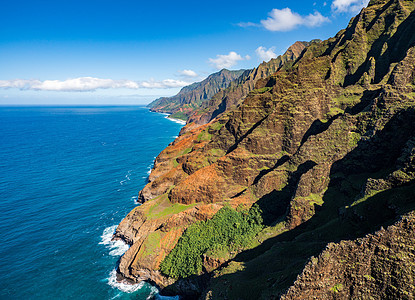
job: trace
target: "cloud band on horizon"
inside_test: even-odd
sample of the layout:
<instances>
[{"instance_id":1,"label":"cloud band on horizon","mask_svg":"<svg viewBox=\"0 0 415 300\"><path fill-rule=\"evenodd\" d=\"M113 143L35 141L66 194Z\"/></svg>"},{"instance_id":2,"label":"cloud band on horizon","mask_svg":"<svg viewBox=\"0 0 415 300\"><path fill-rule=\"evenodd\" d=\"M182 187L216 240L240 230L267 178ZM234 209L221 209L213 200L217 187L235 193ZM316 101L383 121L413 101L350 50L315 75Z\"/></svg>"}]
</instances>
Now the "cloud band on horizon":
<instances>
[{"instance_id":1,"label":"cloud band on horizon","mask_svg":"<svg viewBox=\"0 0 415 300\"><path fill-rule=\"evenodd\" d=\"M22 90L49 91L76 92L83 92L94 91L98 89L118 89L122 88L129 89L138 89L142 88L147 89L165 89L182 87L191 84L188 82L180 80L168 79L160 81L151 80L147 81L117 80L88 77L81 77L64 80L45 80L43 81L35 79L29 80L24 79L0 80L0 88L8 89L9 88L16 88Z\"/></svg>"}]
</instances>

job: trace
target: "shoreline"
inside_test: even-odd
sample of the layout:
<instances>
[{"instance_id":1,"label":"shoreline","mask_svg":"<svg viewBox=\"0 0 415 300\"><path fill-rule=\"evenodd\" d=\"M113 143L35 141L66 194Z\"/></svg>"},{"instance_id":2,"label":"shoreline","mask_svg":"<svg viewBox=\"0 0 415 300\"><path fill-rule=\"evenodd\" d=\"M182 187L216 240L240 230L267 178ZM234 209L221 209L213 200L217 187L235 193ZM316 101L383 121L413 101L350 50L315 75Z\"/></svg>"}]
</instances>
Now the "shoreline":
<instances>
[{"instance_id":1,"label":"shoreline","mask_svg":"<svg viewBox=\"0 0 415 300\"><path fill-rule=\"evenodd\" d=\"M168 119L176 123L183 125L183 126L186 125L187 122L183 120L174 118L170 118L169 116L171 115L167 115L166 118L167 119Z\"/></svg>"},{"instance_id":2,"label":"shoreline","mask_svg":"<svg viewBox=\"0 0 415 300\"><path fill-rule=\"evenodd\" d=\"M162 287L149 277L149 278L142 280L137 282L132 279L125 276L119 271L119 266L117 266L110 275L115 277L113 278L109 277L109 281L113 280L113 285L109 284L124 293L134 293L136 289L140 289L143 284L148 284L157 291L153 296L156 299L161 299L161 298L169 300L176 300L180 299L180 295L168 295L170 296L161 295ZM148 111L164 115L164 118L169 120L180 125L185 126L187 122L183 120L169 117L173 114L167 113L154 111L150 109ZM129 246L130 247L132 246L133 242L124 236L118 236L115 231L112 235L111 241L120 241ZM156 156L152 163L152 167L147 174L150 175L155 162ZM142 203L138 202L138 197L134 202L141 205ZM119 261L123 255L128 251L128 249L119 257ZM116 226L118 227L122 221ZM148 182L148 176L147 178L147 184Z\"/></svg>"},{"instance_id":3,"label":"shoreline","mask_svg":"<svg viewBox=\"0 0 415 300\"><path fill-rule=\"evenodd\" d=\"M151 109L148 110L151 112L158 113L166 116L165 118L179 124L183 125L183 126L187 124L187 121L180 119L168 117L172 115L173 114L161 112L155 111Z\"/></svg>"}]
</instances>

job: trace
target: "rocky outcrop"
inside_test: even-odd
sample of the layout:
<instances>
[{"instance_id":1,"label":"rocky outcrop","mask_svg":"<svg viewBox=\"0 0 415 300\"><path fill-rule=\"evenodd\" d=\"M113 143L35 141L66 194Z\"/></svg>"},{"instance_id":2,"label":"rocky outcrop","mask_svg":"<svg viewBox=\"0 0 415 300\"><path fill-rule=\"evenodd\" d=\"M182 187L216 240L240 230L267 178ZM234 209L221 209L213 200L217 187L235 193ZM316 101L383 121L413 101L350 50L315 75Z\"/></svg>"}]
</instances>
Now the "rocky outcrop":
<instances>
[{"instance_id":1,"label":"rocky outcrop","mask_svg":"<svg viewBox=\"0 0 415 300\"><path fill-rule=\"evenodd\" d=\"M154 283L160 287L165 287L174 283L176 280L163 276L158 270L158 266L167 253L171 251L181 235L189 225L197 221L205 220L212 217L222 206L214 204L210 205L199 205L189 206L174 204L171 203L165 195L157 199L137 207L126 216L116 229L114 239L121 239L132 246L127 251L122 257L119 264L118 271L125 278L134 282L146 280Z\"/></svg>"},{"instance_id":2,"label":"rocky outcrop","mask_svg":"<svg viewBox=\"0 0 415 300\"><path fill-rule=\"evenodd\" d=\"M351 241L343 241L339 243L330 243L318 257L312 257L293 285L281 299L287 300L292 299L413 299L415 295L415 271L413 267L415 263L415 213L405 216L394 225L378 231L363 238Z\"/></svg>"},{"instance_id":3,"label":"rocky outcrop","mask_svg":"<svg viewBox=\"0 0 415 300\"><path fill-rule=\"evenodd\" d=\"M223 91L212 98L210 112L216 111L218 103L230 103L216 115L199 119L204 125L191 128L190 123L177 139L158 156L148 184L140 193L140 201L144 204L129 214L119 227L116 235L133 245L121 260L119 270L122 275L136 281L147 279L157 282L160 286L172 285L172 279L162 277L158 270L161 261L173 249L184 230L194 222L212 217L225 203L235 207L249 207L254 203L260 207L265 228L257 237L257 246L251 249L240 249L224 262L204 255L204 270L212 275L204 294L205 299L276 299L286 292L311 256L317 257L328 243L362 238L384 226L392 224L397 217L415 209L415 124L415 4L408 0L373 1L350 22L348 27L327 41L312 43L301 52L298 59L276 67L276 71L250 82L229 87L226 93L235 97L223 98Z\"/></svg>"}]
</instances>

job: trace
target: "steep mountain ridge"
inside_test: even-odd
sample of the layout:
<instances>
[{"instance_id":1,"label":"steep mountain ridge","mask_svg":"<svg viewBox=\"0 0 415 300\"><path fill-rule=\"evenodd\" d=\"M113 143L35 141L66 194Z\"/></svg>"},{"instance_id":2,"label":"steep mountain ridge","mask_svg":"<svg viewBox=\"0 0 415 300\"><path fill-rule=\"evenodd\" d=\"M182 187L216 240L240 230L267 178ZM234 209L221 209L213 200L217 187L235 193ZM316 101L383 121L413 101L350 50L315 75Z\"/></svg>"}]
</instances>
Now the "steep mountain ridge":
<instances>
[{"instance_id":1,"label":"steep mountain ridge","mask_svg":"<svg viewBox=\"0 0 415 300\"><path fill-rule=\"evenodd\" d=\"M311 42L297 42L290 46L287 51L283 55L262 64L258 67L252 70L247 70L237 79L233 81L227 89L222 89L209 101L206 109L200 110L196 110L190 117L186 126L181 130L181 135L190 130L195 129L200 135L201 125L206 125L213 117L213 115L220 114L229 109L233 108L245 98L255 87L256 83L274 73L283 66L287 67L293 63L299 57L306 47L312 43L319 43L321 40L315 40ZM186 168L190 168L188 171L196 170L199 166L195 167L194 163L183 165L185 169L180 169L172 170L172 165L179 164L172 159L168 153L172 152L180 159L181 154L180 151L187 152L194 142L193 139L186 138L186 143L180 141L181 137L174 142L177 146L168 149L157 157L151 175L150 173L149 182L139 194L139 201L144 202L166 192L170 187L183 178L187 173ZM197 143L208 137L211 133L203 133L204 137L197 137ZM197 161L204 160L201 156ZM171 150L179 147L181 150ZM207 164L206 160L203 165ZM163 175L168 173L168 176Z\"/></svg>"},{"instance_id":2,"label":"steep mountain ridge","mask_svg":"<svg viewBox=\"0 0 415 300\"><path fill-rule=\"evenodd\" d=\"M221 89L228 87L230 83L241 76L246 70L240 70L232 71L225 69L212 74L202 81L183 87L177 95L170 97L163 97L155 100L148 105L152 111L172 114L172 117L187 120L188 116L193 113L193 111L201 106L203 102L207 101Z\"/></svg>"},{"instance_id":3,"label":"steep mountain ridge","mask_svg":"<svg viewBox=\"0 0 415 300\"><path fill-rule=\"evenodd\" d=\"M217 93L208 101L202 104L201 109L195 111L190 117L187 126L182 130L184 131L207 123L228 109L241 103L248 93L254 89L257 81L261 79L266 78L276 72L284 65L288 68L288 64L293 63L301 54L304 49L313 42L320 42L320 40L314 40L310 42L300 41L296 42L288 48L284 54L261 64L258 67L251 70L247 70L237 79L230 83L229 87L221 90Z\"/></svg>"},{"instance_id":4,"label":"steep mountain ridge","mask_svg":"<svg viewBox=\"0 0 415 300\"><path fill-rule=\"evenodd\" d=\"M347 28L327 41L309 44L296 61L285 66L266 78L260 79L239 105L230 107L207 124L186 130L157 157L148 185L139 193L144 204L132 211L117 228L116 237L128 241L132 246L121 259L119 273L133 281L152 280L167 291L198 294L203 287L205 299L274 299L284 294L311 256L318 256L328 243L361 238L382 226L393 224L398 217L415 209L415 23L414 2L401 0L373 0L349 24ZM261 209L264 228L248 246L223 245L226 255L216 249L205 249L203 255L206 262L205 271L211 278L207 286L201 273L186 279L169 278L159 271L160 264L177 244L184 243L180 237L196 220L208 220L223 207L248 208L254 203ZM348 285L342 279L334 284Z\"/></svg>"},{"instance_id":5,"label":"steep mountain ridge","mask_svg":"<svg viewBox=\"0 0 415 300\"><path fill-rule=\"evenodd\" d=\"M173 114L171 117L187 120L189 124L183 131L205 124L227 109L242 102L243 98L253 89L257 80L267 77L274 73L283 65L294 61L300 56L302 51L312 42L318 42L321 40L314 40L310 42L297 42L290 46L284 54L272 59L268 62L264 62L257 68L250 70L243 70L231 71L224 69L216 73L210 75L203 81L194 83L181 89L177 95L170 97L163 97L155 100L148 105L151 111Z\"/></svg>"}]
</instances>

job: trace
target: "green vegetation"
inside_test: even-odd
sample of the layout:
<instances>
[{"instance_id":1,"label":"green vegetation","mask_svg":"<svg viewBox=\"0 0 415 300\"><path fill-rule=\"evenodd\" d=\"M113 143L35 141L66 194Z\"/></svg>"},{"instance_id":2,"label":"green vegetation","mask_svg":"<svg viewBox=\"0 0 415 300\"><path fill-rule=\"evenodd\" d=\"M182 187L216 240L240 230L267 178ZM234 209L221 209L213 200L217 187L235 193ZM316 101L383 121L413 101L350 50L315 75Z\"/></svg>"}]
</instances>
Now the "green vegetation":
<instances>
[{"instance_id":1,"label":"green vegetation","mask_svg":"<svg viewBox=\"0 0 415 300\"><path fill-rule=\"evenodd\" d=\"M174 113L168 117L170 118L177 119L185 121L187 121L188 117L187 115L180 111L178 112Z\"/></svg>"},{"instance_id":2,"label":"green vegetation","mask_svg":"<svg viewBox=\"0 0 415 300\"><path fill-rule=\"evenodd\" d=\"M262 223L261 211L258 206L254 205L249 211L238 211L227 206L218 211L212 219L196 223L190 226L182 236L173 250L160 264L160 269L162 273L175 278L182 278L201 273L203 264L202 255L208 252L219 256L225 248L229 251L236 250L243 248L249 245L256 234L263 228Z\"/></svg>"},{"instance_id":3,"label":"green vegetation","mask_svg":"<svg viewBox=\"0 0 415 300\"><path fill-rule=\"evenodd\" d=\"M272 87L262 87L264 88L255 89L250 92L250 94L254 95L261 94L268 92L272 90Z\"/></svg>"},{"instance_id":4,"label":"green vegetation","mask_svg":"<svg viewBox=\"0 0 415 300\"><path fill-rule=\"evenodd\" d=\"M356 146L360 140L361 139L361 135L357 132L351 132L349 135L349 147L353 148L356 147Z\"/></svg>"},{"instance_id":5,"label":"green vegetation","mask_svg":"<svg viewBox=\"0 0 415 300\"><path fill-rule=\"evenodd\" d=\"M331 291L335 293L339 292L343 289L343 285L340 283L336 284L331 288Z\"/></svg>"},{"instance_id":6,"label":"green vegetation","mask_svg":"<svg viewBox=\"0 0 415 300\"><path fill-rule=\"evenodd\" d=\"M174 160L173 158L173 167L176 168L179 164L177 161L176 157Z\"/></svg>"},{"instance_id":7,"label":"green vegetation","mask_svg":"<svg viewBox=\"0 0 415 300\"><path fill-rule=\"evenodd\" d=\"M218 131L225 125L219 122L216 122L214 123L213 124L209 126L209 128L215 131Z\"/></svg>"},{"instance_id":8,"label":"green vegetation","mask_svg":"<svg viewBox=\"0 0 415 300\"><path fill-rule=\"evenodd\" d=\"M204 111L217 110L220 100L238 107L227 110L204 130L195 134L197 142L201 142L186 159L186 172L199 170L231 152L224 164L233 175L231 182L227 172L221 172L222 165L215 166L215 180L206 184L197 182L202 176L185 183L197 187L198 194L190 200L201 199L207 195L218 201L216 205L222 204L221 199L256 200L264 212L262 216L255 214L259 207L243 212L226 207L221 210L210 220L190 225L171 252L160 265L160 271L171 277L181 278L199 274L237 256L235 260L215 271L209 286L212 298L245 299L271 299L285 292L295 280L310 257L314 265L330 261L332 251L323 252L321 263L317 257L329 243L347 239L358 239L395 221L398 215L414 210L415 189L413 165L414 133L414 81L408 84L406 69L410 70L414 63L412 48L415 35L401 35L404 29L410 32L409 21L398 31L393 17L383 29L385 11L378 10L350 23L349 28L327 42L317 43L305 51L295 65L287 67L255 85L243 86L233 94L225 91L219 94ZM350 282L336 280L323 290L329 298L348 293ZM180 211L183 207L166 201L153 210L151 216L164 216ZM364 278L380 282L379 274L389 266L385 262L385 268L375 265ZM346 255L340 263L359 267L361 263ZM390 9L401 10L403 1L389 1ZM399 251L394 256L388 254L387 259L405 260ZM274 85L249 92L252 86ZM373 48L365 46L382 36ZM363 21L370 21L374 26L360 26ZM399 42L399 47L389 47L402 39L409 42ZM387 249L381 245L379 253L386 253ZM191 146L179 155L193 151ZM213 168L209 168L205 174L209 177ZM178 160L173 160L173 166L179 166ZM217 177L227 182L222 186ZM261 230L263 224L269 226ZM348 249L341 247L347 254Z\"/></svg>"},{"instance_id":9,"label":"green vegetation","mask_svg":"<svg viewBox=\"0 0 415 300\"><path fill-rule=\"evenodd\" d=\"M155 250L160 247L160 232L158 231L154 231L156 232L151 232L148 236L144 244L143 251L144 251L143 254L144 256L148 256L154 253Z\"/></svg>"},{"instance_id":10,"label":"green vegetation","mask_svg":"<svg viewBox=\"0 0 415 300\"><path fill-rule=\"evenodd\" d=\"M223 245L216 245L218 246L214 246L214 248L207 251L206 254L208 257L217 258L226 258L230 256L230 251L228 247Z\"/></svg>"},{"instance_id":11,"label":"green vegetation","mask_svg":"<svg viewBox=\"0 0 415 300\"><path fill-rule=\"evenodd\" d=\"M224 155L225 155L226 152L224 150L220 149L210 149L210 152L213 156L220 157Z\"/></svg>"},{"instance_id":12,"label":"green vegetation","mask_svg":"<svg viewBox=\"0 0 415 300\"><path fill-rule=\"evenodd\" d=\"M207 130L203 130L198 136L197 138L197 142L206 141L207 141L211 140L212 136Z\"/></svg>"},{"instance_id":13,"label":"green vegetation","mask_svg":"<svg viewBox=\"0 0 415 300\"><path fill-rule=\"evenodd\" d=\"M189 208L194 206L195 204L190 205L186 205L178 203L175 203L170 206L166 208L162 211L156 214L152 215L152 218L161 218L166 216L171 215L177 214Z\"/></svg>"},{"instance_id":14,"label":"green vegetation","mask_svg":"<svg viewBox=\"0 0 415 300\"><path fill-rule=\"evenodd\" d=\"M308 199L309 203L311 206L315 204L319 205L319 206L323 205L324 202L321 195L319 194L310 193L307 197L304 198Z\"/></svg>"},{"instance_id":15,"label":"green vegetation","mask_svg":"<svg viewBox=\"0 0 415 300\"><path fill-rule=\"evenodd\" d=\"M171 203L167 196L168 192L166 192L166 193L152 200L152 202L156 202L149 209L147 213L147 216L149 220L166 217L167 216L177 214L190 208L195 206L195 204L187 205L179 203Z\"/></svg>"},{"instance_id":16,"label":"green vegetation","mask_svg":"<svg viewBox=\"0 0 415 300\"><path fill-rule=\"evenodd\" d=\"M171 97L162 97L155 100L147 106L157 112L171 113L171 118L187 121L189 116L193 113L199 110L202 111L203 109L202 105L207 102L220 90L228 87L232 82L243 74L245 70L230 71L225 69L211 75L203 81L191 84L181 89L179 93Z\"/></svg>"}]
</instances>

